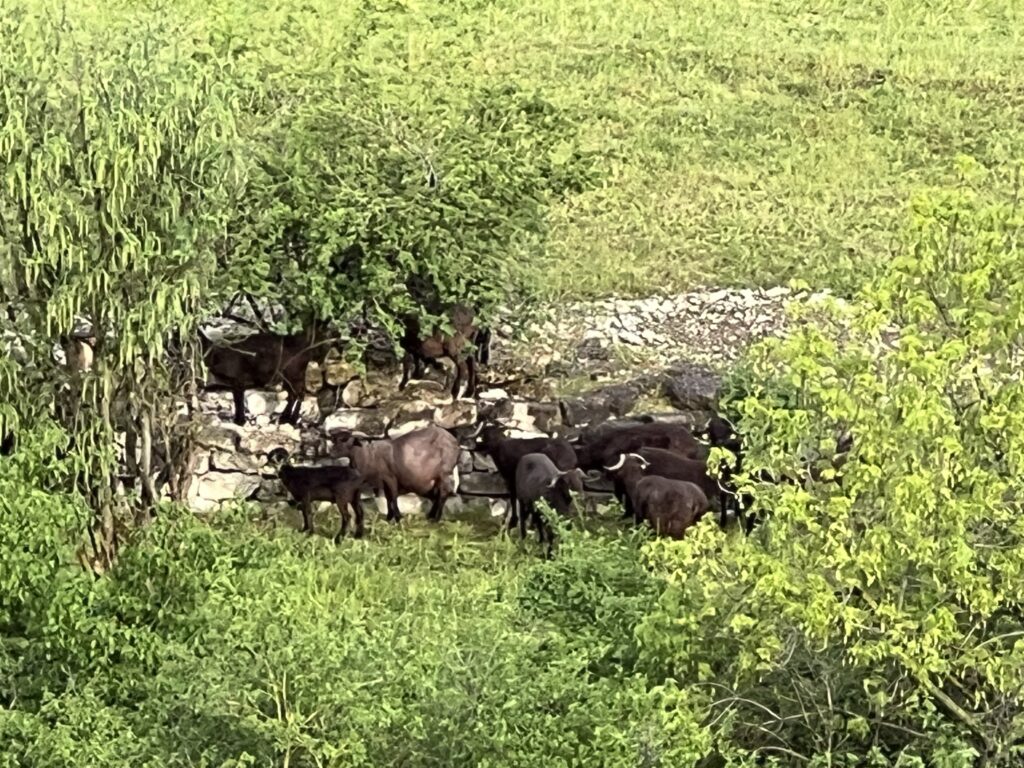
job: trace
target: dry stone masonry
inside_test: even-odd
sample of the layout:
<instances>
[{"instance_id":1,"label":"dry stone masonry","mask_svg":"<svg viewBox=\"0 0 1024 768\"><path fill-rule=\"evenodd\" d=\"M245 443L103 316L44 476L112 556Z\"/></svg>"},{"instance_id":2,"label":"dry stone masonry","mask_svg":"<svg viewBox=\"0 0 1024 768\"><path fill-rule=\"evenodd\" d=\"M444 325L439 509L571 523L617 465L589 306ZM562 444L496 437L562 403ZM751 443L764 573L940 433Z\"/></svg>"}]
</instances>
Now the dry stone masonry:
<instances>
[{"instance_id":1,"label":"dry stone masonry","mask_svg":"<svg viewBox=\"0 0 1024 768\"><path fill-rule=\"evenodd\" d=\"M716 406L722 374L749 343L766 336L785 333L787 299L814 300L822 294L792 296L786 288L763 290L719 290L640 300L610 300L570 304L514 334L512 326L499 322L495 328L491 367L484 372L484 381L506 380L508 386L482 390L475 401L453 400L440 381L412 382L405 392L397 393L399 373L395 361L379 360L364 378L332 352L322 366L311 364L307 378L308 394L301 408L302 429L275 423L287 399L282 391L249 391L246 397L250 423L242 428L229 422L232 406L229 393L205 391L200 404L199 456L189 498L192 508L206 513L237 499L280 503L286 496L267 457L275 448L285 448L294 464L331 461L331 436L347 431L369 438L393 437L432 423L468 437L481 419L500 422L521 435L556 434L572 437L588 426L635 415L642 403L659 402L653 417L701 426ZM490 459L465 446L459 463L462 499L487 501L507 495ZM566 379L582 377L591 383L581 394L557 396ZM419 509L418 498L401 499L403 512ZM635 359L621 349L635 349ZM532 375L534 386L522 383Z\"/></svg>"}]
</instances>

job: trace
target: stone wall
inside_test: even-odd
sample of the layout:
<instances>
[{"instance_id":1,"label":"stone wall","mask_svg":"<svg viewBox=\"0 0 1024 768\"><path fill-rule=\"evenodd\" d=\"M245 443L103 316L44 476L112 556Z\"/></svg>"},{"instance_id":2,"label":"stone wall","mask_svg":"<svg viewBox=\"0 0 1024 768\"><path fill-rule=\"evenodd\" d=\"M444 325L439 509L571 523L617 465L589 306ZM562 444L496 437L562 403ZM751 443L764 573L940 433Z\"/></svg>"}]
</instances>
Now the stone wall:
<instances>
[{"instance_id":1,"label":"stone wall","mask_svg":"<svg viewBox=\"0 0 1024 768\"><path fill-rule=\"evenodd\" d=\"M232 400L226 393L207 392L201 400L202 448L189 502L198 510L210 510L235 497L271 503L284 497L273 468L267 466L267 455L278 446L287 449L295 463L329 462L330 435L347 430L369 438L392 437L430 423L468 434L482 420L497 421L525 435L555 434L573 438L581 429L612 419L625 419L657 402L656 418L702 426L717 403L722 371L728 368L749 344L770 335L783 335L789 326L785 306L791 301L813 304L830 298L827 293L795 293L783 287L760 289L713 289L645 299L610 299L554 305L527 321L511 308L496 319L490 365L481 373L484 381L503 382L506 389L485 390L476 401L453 401L439 381L414 382L403 394L396 391L399 375L387 338L376 331L369 352L372 372L364 379L338 358L328 358L323 367L311 366L307 383L310 394L300 408L304 429L277 425L272 418L284 408L283 392L254 390L246 396L252 423L242 429L231 424ZM468 500L498 498L506 493L489 460L466 447L460 460L461 496ZM553 394L579 388L581 380L589 384L584 394L569 396ZM412 499L402 502L407 509L418 505Z\"/></svg>"},{"instance_id":2,"label":"stone wall","mask_svg":"<svg viewBox=\"0 0 1024 768\"><path fill-rule=\"evenodd\" d=\"M702 426L715 406L720 379L712 370L696 364L679 361L658 373L644 375L628 382L605 386L579 396L541 401L519 397L498 389L483 391L477 400L454 400L439 381L412 382L403 394L397 391L398 371L382 369L362 378L340 361L329 357L322 368L311 365L307 383L310 392L300 408L302 426L278 425L276 417L283 409L286 397L280 390L250 391L245 398L250 422L241 428L232 423L233 403L229 392L205 391L200 399L199 453L187 501L196 512L212 512L225 503L240 499L272 504L286 501L286 496L267 457L277 448L286 449L293 464L331 463L331 436L348 431L370 439L396 436L432 423L455 431L462 444L459 495L463 503L489 503L508 494L489 457L473 450L472 434L481 420L494 421L523 436L558 435L572 438L588 426L636 415L635 408L642 397L657 395L669 401L676 408L649 415L662 419ZM405 512L418 510L419 499L411 497L399 501ZM587 489L600 493L609 490L602 483L591 483ZM492 505L497 514L503 507Z\"/></svg>"}]
</instances>

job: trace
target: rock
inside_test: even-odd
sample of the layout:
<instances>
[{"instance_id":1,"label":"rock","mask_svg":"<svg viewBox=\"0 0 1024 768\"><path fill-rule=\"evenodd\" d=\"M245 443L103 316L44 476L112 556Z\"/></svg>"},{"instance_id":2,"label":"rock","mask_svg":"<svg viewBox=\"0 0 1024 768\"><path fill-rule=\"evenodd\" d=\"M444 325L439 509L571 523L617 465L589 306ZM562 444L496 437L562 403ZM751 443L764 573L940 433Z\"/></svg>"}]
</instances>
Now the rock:
<instances>
[{"instance_id":1,"label":"rock","mask_svg":"<svg viewBox=\"0 0 1024 768\"><path fill-rule=\"evenodd\" d=\"M784 286L776 286L765 291L764 294L768 299L777 299L788 296L790 292L789 288Z\"/></svg>"},{"instance_id":2,"label":"rock","mask_svg":"<svg viewBox=\"0 0 1024 768\"><path fill-rule=\"evenodd\" d=\"M225 422L220 424L210 424L202 428L195 441L202 447L227 451L233 451L237 449L240 438L244 434L242 428L232 423Z\"/></svg>"},{"instance_id":3,"label":"rock","mask_svg":"<svg viewBox=\"0 0 1024 768\"><path fill-rule=\"evenodd\" d=\"M420 419L418 420L413 420L397 425L392 424L389 428L387 434L389 438L397 437L433 425L433 420Z\"/></svg>"},{"instance_id":4,"label":"rock","mask_svg":"<svg viewBox=\"0 0 1024 768\"><path fill-rule=\"evenodd\" d=\"M417 515L423 513L423 500L418 496L410 494L399 495L396 500L399 511L402 515ZM385 518L387 513L386 499L383 494L375 498L375 502L379 514L381 518Z\"/></svg>"},{"instance_id":5,"label":"rock","mask_svg":"<svg viewBox=\"0 0 1024 768\"><path fill-rule=\"evenodd\" d=\"M276 475L272 477L264 477L253 498L257 501L265 503L279 501L288 497L288 493Z\"/></svg>"},{"instance_id":6,"label":"rock","mask_svg":"<svg viewBox=\"0 0 1024 768\"><path fill-rule=\"evenodd\" d=\"M247 499L259 489L262 481L258 475L253 475L236 472L211 472L199 478L198 482L193 484L192 491L196 499L215 502L237 499Z\"/></svg>"},{"instance_id":7,"label":"rock","mask_svg":"<svg viewBox=\"0 0 1024 768\"><path fill-rule=\"evenodd\" d=\"M461 477L460 486L460 493L472 496L507 497L508 493L503 480L499 475L492 473L472 472Z\"/></svg>"},{"instance_id":8,"label":"rock","mask_svg":"<svg viewBox=\"0 0 1024 768\"><path fill-rule=\"evenodd\" d=\"M403 397L410 399L418 399L434 405L448 403L453 400L450 390L443 382L424 379L411 381L407 387L402 393ZM393 385L392 392L396 389L398 385Z\"/></svg>"},{"instance_id":9,"label":"rock","mask_svg":"<svg viewBox=\"0 0 1024 768\"><path fill-rule=\"evenodd\" d=\"M506 390L494 388L496 389L489 389L482 392L478 395L478 400L485 401L500 401L509 399L509 395Z\"/></svg>"},{"instance_id":10,"label":"rock","mask_svg":"<svg viewBox=\"0 0 1024 768\"><path fill-rule=\"evenodd\" d=\"M410 421L422 421L433 422L436 407L431 403L421 400L412 400L407 402L393 401L387 404L386 410L390 413L390 423L392 428Z\"/></svg>"},{"instance_id":11,"label":"rock","mask_svg":"<svg viewBox=\"0 0 1024 768\"><path fill-rule=\"evenodd\" d=\"M240 441L240 449L252 455L267 455L277 448L282 448L290 454L294 453L301 445L301 434L297 427L290 425L274 424L266 430L249 430Z\"/></svg>"},{"instance_id":12,"label":"rock","mask_svg":"<svg viewBox=\"0 0 1024 768\"><path fill-rule=\"evenodd\" d=\"M317 398L319 410L322 415L327 416L334 413L343 404L342 399L342 390L334 388L325 387L318 393Z\"/></svg>"},{"instance_id":13,"label":"rock","mask_svg":"<svg viewBox=\"0 0 1024 768\"><path fill-rule=\"evenodd\" d=\"M211 458L209 453L198 453L195 458L195 463L191 471L191 476L196 477L205 474L209 471Z\"/></svg>"},{"instance_id":14,"label":"rock","mask_svg":"<svg viewBox=\"0 0 1024 768\"><path fill-rule=\"evenodd\" d=\"M508 398L499 401L481 402L478 407L478 418L482 421L505 421L513 417L514 407L513 401Z\"/></svg>"},{"instance_id":15,"label":"rock","mask_svg":"<svg viewBox=\"0 0 1024 768\"><path fill-rule=\"evenodd\" d=\"M266 463L266 459L239 452L214 451L210 457L210 463L213 470L220 471L240 472L253 474L258 473L262 465Z\"/></svg>"},{"instance_id":16,"label":"rock","mask_svg":"<svg viewBox=\"0 0 1024 768\"><path fill-rule=\"evenodd\" d=\"M299 407L299 419L308 422L317 423L320 419L320 414L318 401L316 397L310 396L302 400Z\"/></svg>"},{"instance_id":17,"label":"rock","mask_svg":"<svg viewBox=\"0 0 1024 768\"><path fill-rule=\"evenodd\" d=\"M466 449L462 449L459 454L459 458L457 466L459 473L463 475L473 471L474 467L474 453Z\"/></svg>"},{"instance_id":18,"label":"rock","mask_svg":"<svg viewBox=\"0 0 1024 768\"><path fill-rule=\"evenodd\" d=\"M464 475L471 471L490 473L495 473L497 470L495 463L491 457L479 451L471 452L472 460L472 466L468 469L463 471L460 465L460 471Z\"/></svg>"},{"instance_id":19,"label":"rock","mask_svg":"<svg viewBox=\"0 0 1024 768\"><path fill-rule=\"evenodd\" d=\"M629 384L607 386L594 393L594 397L599 398L605 402L613 415L621 418L631 411L639 398L640 392L638 388Z\"/></svg>"},{"instance_id":20,"label":"rock","mask_svg":"<svg viewBox=\"0 0 1024 768\"><path fill-rule=\"evenodd\" d=\"M360 379L354 379L345 385L341 391L341 400L345 406L352 408L357 407L362 404L362 401L366 395L365 386Z\"/></svg>"},{"instance_id":21,"label":"rock","mask_svg":"<svg viewBox=\"0 0 1024 768\"><path fill-rule=\"evenodd\" d=\"M610 345L606 337L602 335L598 338L586 339L583 343L577 346L576 353L579 358L585 360L607 360L611 357Z\"/></svg>"},{"instance_id":22,"label":"rock","mask_svg":"<svg viewBox=\"0 0 1024 768\"><path fill-rule=\"evenodd\" d=\"M287 397L286 393L269 390L254 390L246 392L245 399L248 416L254 416L258 419L262 416L271 416L278 410L279 406L283 409L283 404Z\"/></svg>"},{"instance_id":23,"label":"rock","mask_svg":"<svg viewBox=\"0 0 1024 768\"><path fill-rule=\"evenodd\" d=\"M388 428L389 422L387 418L381 411L374 409L343 409L335 412L325 419L323 425L324 432L329 436L345 432L350 432L357 435L373 438L383 437Z\"/></svg>"},{"instance_id":24,"label":"rock","mask_svg":"<svg viewBox=\"0 0 1024 768\"><path fill-rule=\"evenodd\" d=\"M324 385L324 373L319 364L312 360L307 367L305 384L307 392L311 394L317 394Z\"/></svg>"},{"instance_id":25,"label":"rock","mask_svg":"<svg viewBox=\"0 0 1024 768\"><path fill-rule=\"evenodd\" d=\"M339 386L347 383L353 379L358 377L358 372L352 365L341 359L327 359L324 364L324 378L328 386Z\"/></svg>"},{"instance_id":26,"label":"rock","mask_svg":"<svg viewBox=\"0 0 1024 768\"><path fill-rule=\"evenodd\" d=\"M446 429L475 424L477 419L477 407L474 401L461 400L447 405L437 407L434 414L434 423L441 427Z\"/></svg>"},{"instance_id":27,"label":"rock","mask_svg":"<svg viewBox=\"0 0 1024 768\"><path fill-rule=\"evenodd\" d=\"M526 404L526 411L532 423L538 431L549 434L553 431L560 421L561 415L559 407L556 403L531 401Z\"/></svg>"},{"instance_id":28,"label":"rock","mask_svg":"<svg viewBox=\"0 0 1024 768\"><path fill-rule=\"evenodd\" d=\"M490 508L490 517L507 517L509 512L510 506L509 501L502 499L491 501Z\"/></svg>"},{"instance_id":29,"label":"rock","mask_svg":"<svg viewBox=\"0 0 1024 768\"><path fill-rule=\"evenodd\" d=\"M609 418L611 413L608 403L599 397L578 398L566 398L559 401L560 408L563 422L569 426L583 426L601 423Z\"/></svg>"},{"instance_id":30,"label":"rock","mask_svg":"<svg viewBox=\"0 0 1024 768\"><path fill-rule=\"evenodd\" d=\"M642 337L636 333L628 330L623 330L618 333L619 340L627 344L635 346L644 346L644 341Z\"/></svg>"},{"instance_id":31,"label":"rock","mask_svg":"<svg viewBox=\"0 0 1024 768\"><path fill-rule=\"evenodd\" d=\"M677 409L687 411L705 411L716 410L721 386L721 377L709 368L696 363L681 361L672 365L664 374L661 393Z\"/></svg>"},{"instance_id":32,"label":"rock","mask_svg":"<svg viewBox=\"0 0 1024 768\"><path fill-rule=\"evenodd\" d=\"M705 426L712 413L708 411L664 411L644 414L640 417L653 422L672 424L679 424L687 427L691 429L700 428Z\"/></svg>"}]
</instances>

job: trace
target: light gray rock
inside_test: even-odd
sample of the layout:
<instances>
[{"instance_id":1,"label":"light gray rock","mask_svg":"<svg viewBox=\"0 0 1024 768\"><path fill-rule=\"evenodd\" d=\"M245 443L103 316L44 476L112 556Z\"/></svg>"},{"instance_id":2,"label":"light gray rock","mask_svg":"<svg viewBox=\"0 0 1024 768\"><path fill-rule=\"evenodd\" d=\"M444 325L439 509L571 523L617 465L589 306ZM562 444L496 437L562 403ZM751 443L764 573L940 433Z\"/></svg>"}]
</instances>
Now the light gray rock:
<instances>
[{"instance_id":1,"label":"light gray rock","mask_svg":"<svg viewBox=\"0 0 1024 768\"><path fill-rule=\"evenodd\" d=\"M393 424L389 427L387 434L388 438L394 438L433 425L433 419L421 419L417 420L411 420L397 425Z\"/></svg>"},{"instance_id":2,"label":"light gray rock","mask_svg":"<svg viewBox=\"0 0 1024 768\"><path fill-rule=\"evenodd\" d=\"M461 400L450 404L438 406L434 413L434 423L443 428L447 429L474 424L477 419L477 407L474 401Z\"/></svg>"},{"instance_id":3,"label":"light gray rock","mask_svg":"<svg viewBox=\"0 0 1024 768\"><path fill-rule=\"evenodd\" d=\"M232 451L236 449L243 434L243 429L230 422L209 424L201 428L196 439L197 444L206 448L227 451Z\"/></svg>"},{"instance_id":4,"label":"light gray rock","mask_svg":"<svg viewBox=\"0 0 1024 768\"><path fill-rule=\"evenodd\" d=\"M635 346L644 346L644 339L636 333L628 330L624 330L619 332L618 336L619 340L627 344Z\"/></svg>"},{"instance_id":5,"label":"light gray rock","mask_svg":"<svg viewBox=\"0 0 1024 768\"><path fill-rule=\"evenodd\" d=\"M240 442L239 446L242 451L252 455L266 455L278 448L282 448L290 454L296 451L301 444L301 434L298 428L291 425L283 425L275 423L266 429L247 429Z\"/></svg>"},{"instance_id":6,"label":"light gray rock","mask_svg":"<svg viewBox=\"0 0 1024 768\"><path fill-rule=\"evenodd\" d=\"M329 357L324 364L324 378L328 386L339 386L347 383L353 379L358 377L358 371L350 364L340 359L332 359Z\"/></svg>"},{"instance_id":7,"label":"light gray rock","mask_svg":"<svg viewBox=\"0 0 1024 768\"><path fill-rule=\"evenodd\" d=\"M211 468L215 471L226 471L256 474L266 462L265 457L239 452L214 451L210 456Z\"/></svg>"},{"instance_id":8,"label":"light gray rock","mask_svg":"<svg viewBox=\"0 0 1024 768\"><path fill-rule=\"evenodd\" d=\"M386 433L389 421L382 411L374 409L343 409L334 412L324 420L323 427L325 433L329 436L344 432L350 432L357 435L374 438L382 437Z\"/></svg>"},{"instance_id":9,"label":"light gray rock","mask_svg":"<svg viewBox=\"0 0 1024 768\"><path fill-rule=\"evenodd\" d=\"M460 493L471 496L508 497L508 491L500 475L493 473L472 472L460 477Z\"/></svg>"},{"instance_id":10,"label":"light gray rock","mask_svg":"<svg viewBox=\"0 0 1024 768\"><path fill-rule=\"evenodd\" d=\"M305 385L307 393L317 394L324 385L324 372L316 361L311 361L307 367Z\"/></svg>"},{"instance_id":11,"label":"light gray rock","mask_svg":"<svg viewBox=\"0 0 1024 768\"><path fill-rule=\"evenodd\" d=\"M236 499L247 499L259 489L262 481L259 475L244 474L239 472L211 472L199 478L192 488L195 498L207 501L218 502Z\"/></svg>"}]
</instances>

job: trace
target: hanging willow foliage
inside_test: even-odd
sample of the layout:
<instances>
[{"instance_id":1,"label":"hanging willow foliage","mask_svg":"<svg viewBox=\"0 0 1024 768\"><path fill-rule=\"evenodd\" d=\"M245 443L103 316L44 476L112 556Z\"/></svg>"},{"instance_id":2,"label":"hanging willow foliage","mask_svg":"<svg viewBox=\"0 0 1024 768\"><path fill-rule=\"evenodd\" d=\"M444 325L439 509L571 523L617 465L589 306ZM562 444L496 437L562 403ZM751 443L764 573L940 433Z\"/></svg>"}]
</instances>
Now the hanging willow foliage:
<instances>
[{"instance_id":1,"label":"hanging willow foliage","mask_svg":"<svg viewBox=\"0 0 1024 768\"><path fill-rule=\"evenodd\" d=\"M215 297L214 248L224 232L231 187L239 182L233 151L235 106L220 83L228 76L217 59L194 57L170 18L147 14L111 25L88 25L40 11L28 2L3 15L0 27L6 50L0 61L0 162L3 269L0 281L19 338L26 347L30 363L18 367L23 381L16 383L14 373L0 377L0 401L17 402L28 421L51 402L70 437L79 468L78 485L96 511L107 550L127 504L115 495L120 433L127 434L126 466L147 507L155 501L156 452L170 465L186 454L173 396L192 376L183 363L181 340L190 338L202 305ZM55 368L51 349L55 336L69 334L79 317L89 318L96 341L94 364L89 371L64 372ZM16 392L16 386L52 393L32 405ZM171 341L177 354L168 356Z\"/></svg>"}]
</instances>

